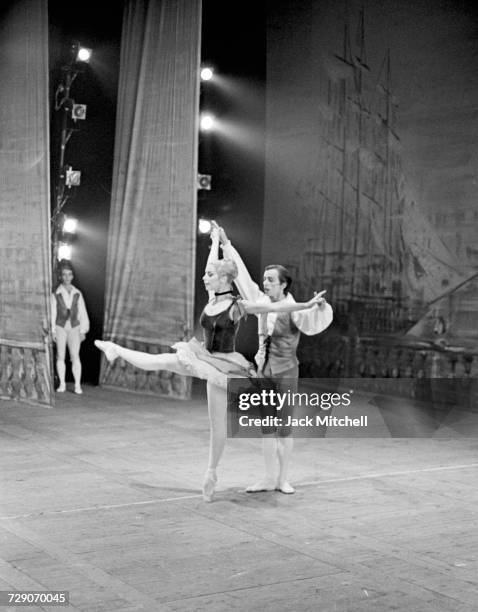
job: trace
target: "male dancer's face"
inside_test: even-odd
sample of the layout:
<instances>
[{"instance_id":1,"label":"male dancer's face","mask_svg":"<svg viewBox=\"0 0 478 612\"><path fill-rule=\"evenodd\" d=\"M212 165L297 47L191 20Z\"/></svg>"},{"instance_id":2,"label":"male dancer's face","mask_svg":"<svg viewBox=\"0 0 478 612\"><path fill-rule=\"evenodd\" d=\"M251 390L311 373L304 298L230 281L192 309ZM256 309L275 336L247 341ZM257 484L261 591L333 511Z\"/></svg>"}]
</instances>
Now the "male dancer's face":
<instances>
[{"instance_id":1,"label":"male dancer's face","mask_svg":"<svg viewBox=\"0 0 478 612\"><path fill-rule=\"evenodd\" d=\"M73 273L71 270L67 269L63 269L61 272L61 276L62 284L67 286L72 284L73 277Z\"/></svg>"},{"instance_id":2,"label":"male dancer's face","mask_svg":"<svg viewBox=\"0 0 478 612\"><path fill-rule=\"evenodd\" d=\"M282 282L282 284L279 279L279 273L277 269L273 268L271 269L265 270L263 278L263 284L264 292L273 302L281 300L285 297L284 290L286 283Z\"/></svg>"}]
</instances>

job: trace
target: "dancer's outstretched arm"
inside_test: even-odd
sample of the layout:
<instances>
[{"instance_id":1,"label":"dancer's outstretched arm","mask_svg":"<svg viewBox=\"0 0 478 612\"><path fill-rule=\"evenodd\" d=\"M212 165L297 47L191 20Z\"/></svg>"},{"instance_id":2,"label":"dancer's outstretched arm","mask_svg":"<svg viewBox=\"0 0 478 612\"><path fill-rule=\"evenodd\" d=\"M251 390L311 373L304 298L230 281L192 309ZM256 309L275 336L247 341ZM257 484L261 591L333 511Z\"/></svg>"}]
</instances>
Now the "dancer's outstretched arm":
<instances>
[{"instance_id":1,"label":"dancer's outstretched arm","mask_svg":"<svg viewBox=\"0 0 478 612\"><path fill-rule=\"evenodd\" d=\"M260 302L259 303L245 300L241 300L241 304L248 314L262 314L271 312L280 313L289 313L309 309L315 306L321 307L325 303L325 299L322 296L327 292L324 290L319 293L315 293L313 298L307 302L295 302L283 301L266 303Z\"/></svg>"},{"instance_id":2,"label":"dancer's outstretched arm","mask_svg":"<svg viewBox=\"0 0 478 612\"><path fill-rule=\"evenodd\" d=\"M223 228L216 225L219 231L221 246L224 256L234 261L238 268L239 273L235 283L241 295L244 299L255 303L259 302L266 304L270 299L260 290L258 285L253 281L246 267L239 254L231 244ZM299 309L293 309L291 316L295 324L299 330L307 335L312 335L317 334L323 331L332 323L333 317L332 307L323 299L318 303L318 307ZM260 322L263 321L259 325L259 340L261 346L266 334L265 326L266 322L265 317L260 317ZM259 314L272 311L263 311L256 313Z\"/></svg>"}]
</instances>

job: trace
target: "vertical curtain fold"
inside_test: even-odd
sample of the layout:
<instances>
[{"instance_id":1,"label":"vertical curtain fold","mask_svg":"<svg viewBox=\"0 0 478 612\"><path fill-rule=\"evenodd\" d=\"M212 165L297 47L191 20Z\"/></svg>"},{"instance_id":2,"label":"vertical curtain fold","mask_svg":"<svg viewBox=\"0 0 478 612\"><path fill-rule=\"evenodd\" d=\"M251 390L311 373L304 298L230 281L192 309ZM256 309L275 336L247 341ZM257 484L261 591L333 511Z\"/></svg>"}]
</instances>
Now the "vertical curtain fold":
<instances>
[{"instance_id":1,"label":"vertical curtain fold","mask_svg":"<svg viewBox=\"0 0 478 612\"><path fill-rule=\"evenodd\" d=\"M50 256L49 114L48 99L48 21L46 0L18 0L2 3L0 21L0 270L0 397L28 400L49 404L53 401L51 379L50 347L48 338L51 283Z\"/></svg>"},{"instance_id":2,"label":"vertical curtain fold","mask_svg":"<svg viewBox=\"0 0 478 612\"><path fill-rule=\"evenodd\" d=\"M196 214L197 139L197 116L199 96L199 81L201 0L129 0L125 6L122 40L111 215L109 230L104 328L104 337L138 350L153 352L168 351L171 344L190 335L193 327ZM176 375L161 373L141 373L116 362L102 365L101 383L132 389L185 397L189 394L189 382Z\"/></svg>"}]
</instances>

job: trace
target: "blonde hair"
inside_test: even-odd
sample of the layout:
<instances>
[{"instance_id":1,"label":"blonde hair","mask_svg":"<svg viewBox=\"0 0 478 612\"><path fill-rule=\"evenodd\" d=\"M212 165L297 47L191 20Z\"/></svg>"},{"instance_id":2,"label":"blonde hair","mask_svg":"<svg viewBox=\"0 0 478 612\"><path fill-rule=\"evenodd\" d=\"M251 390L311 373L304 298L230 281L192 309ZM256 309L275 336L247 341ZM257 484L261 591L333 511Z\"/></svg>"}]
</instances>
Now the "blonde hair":
<instances>
[{"instance_id":1,"label":"blonde hair","mask_svg":"<svg viewBox=\"0 0 478 612\"><path fill-rule=\"evenodd\" d=\"M221 259L211 263L215 268L216 272L218 276L226 276L228 283L232 283L236 279L238 275L238 269L236 264L234 261L227 259Z\"/></svg>"}]
</instances>

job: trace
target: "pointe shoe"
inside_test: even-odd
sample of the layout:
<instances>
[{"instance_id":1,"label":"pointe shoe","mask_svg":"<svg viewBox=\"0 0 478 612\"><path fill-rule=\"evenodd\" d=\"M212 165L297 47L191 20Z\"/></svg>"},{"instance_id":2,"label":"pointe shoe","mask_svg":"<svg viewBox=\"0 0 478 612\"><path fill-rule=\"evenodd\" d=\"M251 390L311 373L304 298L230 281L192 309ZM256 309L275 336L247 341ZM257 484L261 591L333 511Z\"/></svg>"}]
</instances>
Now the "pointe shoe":
<instances>
[{"instance_id":1,"label":"pointe shoe","mask_svg":"<svg viewBox=\"0 0 478 612\"><path fill-rule=\"evenodd\" d=\"M94 343L97 348L104 352L106 359L110 362L114 361L118 357L118 353L116 351L114 342L95 340Z\"/></svg>"},{"instance_id":2,"label":"pointe shoe","mask_svg":"<svg viewBox=\"0 0 478 612\"><path fill-rule=\"evenodd\" d=\"M286 481L282 482L284 483L278 483L276 489L278 491L279 491L284 494L293 494L295 493L295 489Z\"/></svg>"},{"instance_id":3,"label":"pointe shoe","mask_svg":"<svg viewBox=\"0 0 478 612\"><path fill-rule=\"evenodd\" d=\"M66 385L64 384L60 384L58 388L57 387L56 392L61 393L65 392L66 390Z\"/></svg>"},{"instance_id":4,"label":"pointe shoe","mask_svg":"<svg viewBox=\"0 0 478 612\"><path fill-rule=\"evenodd\" d=\"M246 493L251 493L267 491L273 491L276 489L276 485L274 481L270 479L264 479L246 488Z\"/></svg>"},{"instance_id":5,"label":"pointe shoe","mask_svg":"<svg viewBox=\"0 0 478 612\"><path fill-rule=\"evenodd\" d=\"M215 469L208 469L205 475L205 479L204 480L202 489L203 497L204 501L208 502L212 502L217 481L217 477Z\"/></svg>"},{"instance_id":6,"label":"pointe shoe","mask_svg":"<svg viewBox=\"0 0 478 612\"><path fill-rule=\"evenodd\" d=\"M75 386L74 391L75 394L82 394L83 392L80 386Z\"/></svg>"}]
</instances>

